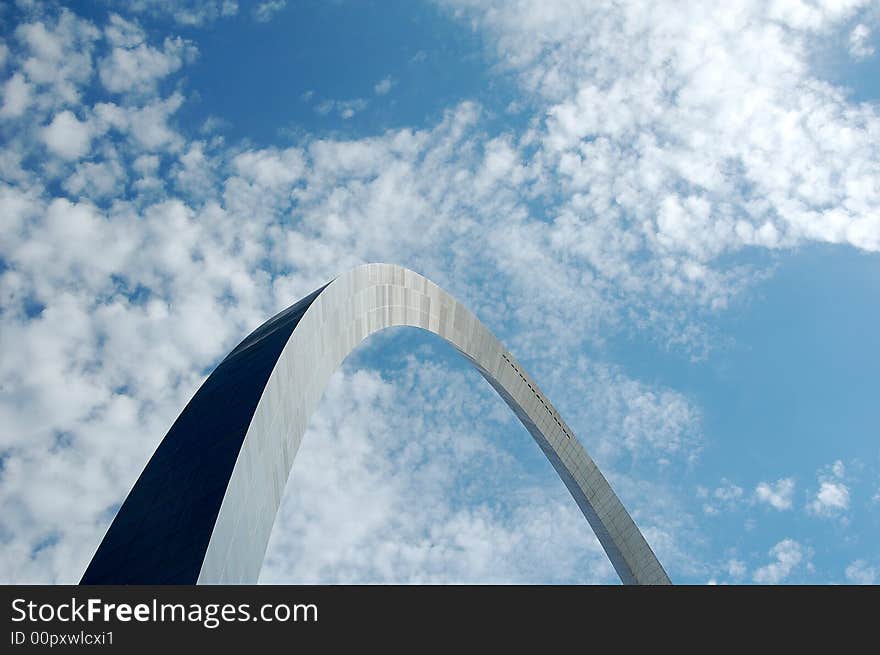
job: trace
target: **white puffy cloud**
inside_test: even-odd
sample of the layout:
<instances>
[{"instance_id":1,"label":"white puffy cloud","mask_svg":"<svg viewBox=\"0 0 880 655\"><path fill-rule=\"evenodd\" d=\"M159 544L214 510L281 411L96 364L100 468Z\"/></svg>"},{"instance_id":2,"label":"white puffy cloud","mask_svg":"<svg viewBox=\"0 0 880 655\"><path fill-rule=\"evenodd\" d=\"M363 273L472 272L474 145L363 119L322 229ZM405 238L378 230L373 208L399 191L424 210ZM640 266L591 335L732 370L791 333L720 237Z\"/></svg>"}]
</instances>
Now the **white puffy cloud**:
<instances>
[{"instance_id":1,"label":"white puffy cloud","mask_svg":"<svg viewBox=\"0 0 880 655\"><path fill-rule=\"evenodd\" d=\"M809 559L810 555L809 550L793 539L784 539L771 548L769 553L773 561L755 570L753 577L753 581L759 584L778 584L786 580L798 566Z\"/></svg>"},{"instance_id":2,"label":"white puffy cloud","mask_svg":"<svg viewBox=\"0 0 880 655\"><path fill-rule=\"evenodd\" d=\"M491 35L500 64L513 72L545 112L546 119L533 127L532 142L541 144L536 156L560 196L559 206L551 215L555 231L553 242L560 257L571 257L624 291L673 295L713 308L722 308L749 277L720 263L718 256L752 246L783 248L808 240L847 243L872 252L880 248L880 192L872 181L880 174L876 135L880 130L880 118L874 106L849 104L843 92L813 75L809 64L810 40L843 28L865 2L828 5L696 2L670 10L665 4L644 0L621 5L568 2L462 2L449 3Z\"/></svg>"},{"instance_id":3,"label":"white puffy cloud","mask_svg":"<svg viewBox=\"0 0 880 655\"><path fill-rule=\"evenodd\" d=\"M514 170L501 143L485 149L472 146L472 129L480 113L469 103L457 108L432 128L421 131L397 130L368 140L314 140L302 148L245 150L216 156L201 141L170 139L157 152L143 152L133 122L140 109L101 103L93 109L96 160L77 165L64 181L68 192L116 200L111 204L48 199L10 187L3 216L9 227L1 255L10 267L2 274L3 338L18 344L18 356L5 358L0 378L14 392L0 414L12 453L0 495L22 511L7 516L5 529L19 536L3 551L5 579L19 581L75 581L120 500L159 439L211 364L246 330L347 267L370 260L401 261L447 283L450 256L469 266L483 254L466 247L483 232L472 208L505 201L507 177L493 172ZM436 509L436 532L416 515L371 560L345 562L353 549L308 551L300 560L323 563L308 574L280 560L266 566L270 579L382 580L561 580L573 570L583 571L584 580L613 580L613 574L563 487L554 479L557 497L527 488L533 499L508 508L512 515L484 507L469 511ZM579 385L572 387L558 368L545 377L569 406L580 406L584 390L615 400L606 419L595 405L571 420L587 426L593 417L601 427L584 434L598 436L611 459L622 447L652 463L652 451L667 459L691 455L690 445L698 445L698 413L684 398L665 388L636 383L612 367L584 363ZM383 445L371 457L342 464L350 475L373 481L378 461L398 446L386 440L415 432L440 433L452 454L424 461L426 471L445 482L435 489L439 499L449 492L462 461L455 448L486 449L476 436L452 439L445 412L427 420L420 409L408 415L410 433L392 421L373 420ZM161 161L174 158L176 183L195 170L205 171L206 178L186 183L201 188L198 204L163 195L174 185L163 180ZM658 528L668 498L641 522L672 561L685 561L670 527ZM468 296L503 328L503 284L493 285L487 297L457 282L460 295ZM90 496L88 505L55 507L37 499L32 487L50 475L56 478L39 496L47 501L64 486ZM138 156L118 173L108 147L108 134L128 134ZM369 542L390 531L384 509L375 518L339 544ZM306 529L309 544L325 544L320 521L282 530L274 539L288 544ZM564 542L582 545L536 569L532 552ZM399 490L402 474L389 482L388 501L395 509L420 482L413 478ZM462 177L488 170L479 198L457 192ZM367 394L362 410L371 415L395 414L382 406L381 384ZM138 196L126 201L107 190L129 177ZM76 485L58 470L80 470L88 457L96 463ZM462 392L445 403L427 399L414 405L455 406L469 395ZM445 545L421 560L427 537ZM137 448L119 448L119 434L138 440ZM27 317L28 303L45 305L37 318ZM474 380L497 407L500 403L476 375ZM472 403L458 423L483 412ZM410 388L388 391L408 400ZM342 421L346 415L330 413L327 420ZM522 352L541 346L525 340ZM344 510L329 507L328 518ZM449 242L449 249L427 248ZM448 380L440 388L457 388Z\"/></svg>"},{"instance_id":4,"label":"white puffy cloud","mask_svg":"<svg viewBox=\"0 0 880 655\"><path fill-rule=\"evenodd\" d=\"M827 28L829 22L840 20L849 16L858 8L867 4L862 0L820 0L816 2L810 2L802 0L773 0L767 4L767 14L770 19L781 22L792 28L803 30L818 30Z\"/></svg>"},{"instance_id":5,"label":"white puffy cloud","mask_svg":"<svg viewBox=\"0 0 880 655\"><path fill-rule=\"evenodd\" d=\"M2 107L0 107L0 117L5 118L15 118L21 116L31 101L31 91L30 86L21 73L16 73L3 84L2 95Z\"/></svg>"},{"instance_id":6,"label":"white puffy cloud","mask_svg":"<svg viewBox=\"0 0 880 655\"><path fill-rule=\"evenodd\" d=\"M873 55L875 50L873 46L870 42L871 32L867 25L860 23L853 28L850 34L849 41L849 53L856 59L865 59Z\"/></svg>"},{"instance_id":7,"label":"white puffy cloud","mask_svg":"<svg viewBox=\"0 0 880 655\"><path fill-rule=\"evenodd\" d=\"M65 159L80 159L90 151L92 136L92 129L87 121L81 121L69 110L65 110L55 115L50 124L42 129L42 139L47 148L53 153Z\"/></svg>"},{"instance_id":8,"label":"white puffy cloud","mask_svg":"<svg viewBox=\"0 0 880 655\"><path fill-rule=\"evenodd\" d=\"M66 9L62 9L56 20L38 20L19 25L15 31L17 39L24 47L22 69L29 82L49 88L49 93L41 96L42 102L51 108L67 104L77 104L80 100L83 88L93 76L92 51L100 33L92 23L78 17Z\"/></svg>"},{"instance_id":9,"label":"white puffy cloud","mask_svg":"<svg viewBox=\"0 0 880 655\"><path fill-rule=\"evenodd\" d=\"M850 496L848 488L843 482L822 481L815 497L808 505L808 510L816 515L825 516L833 515L846 510L849 508Z\"/></svg>"},{"instance_id":10,"label":"white puffy cloud","mask_svg":"<svg viewBox=\"0 0 880 655\"><path fill-rule=\"evenodd\" d=\"M247 151L238 155L233 159L232 164L239 177L250 182L269 189L290 188L305 173L305 163L302 151L297 148L291 148L279 151L271 148L257 151Z\"/></svg>"},{"instance_id":11,"label":"white puffy cloud","mask_svg":"<svg viewBox=\"0 0 880 655\"><path fill-rule=\"evenodd\" d=\"M122 185L126 176L125 170L117 160L110 159L97 163L85 162L78 165L73 173L63 183L64 189L73 196L80 196L95 199L106 198L120 193L123 189Z\"/></svg>"},{"instance_id":12,"label":"white puffy cloud","mask_svg":"<svg viewBox=\"0 0 880 655\"><path fill-rule=\"evenodd\" d=\"M111 15L110 24L105 30L108 39L113 45L110 53L101 59L98 65L100 79L106 89L115 93L124 93L128 92L145 93L154 92L158 82L180 68L184 62L192 60L197 55L197 50L193 44L178 37L166 37L161 48L155 48L144 42L145 35L140 27L116 15Z\"/></svg>"},{"instance_id":13,"label":"white puffy cloud","mask_svg":"<svg viewBox=\"0 0 880 655\"><path fill-rule=\"evenodd\" d=\"M553 582L574 578L582 582L613 582L614 574L592 532L558 480L542 485L499 443L484 436L495 431L490 425L506 415L506 410L486 414L474 424L471 412L488 400L502 404L478 375L446 370L428 359L408 357L389 381L365 371L346 371L335 374L305 436L272 535L260 581L264 583L511 582ZM532 440L521 426L510 435L510 440Z\"/></svg>"},{"instance_id":14,"label":"white puffy cloud","mask_svg":"<svg viewBox=\"0 0 880 655\"><path fill-rule=\"evenodd\" d=\"M755 497L759 502L767 504L778 510L786 510L791 508L793 503L793 494L795 487L795 480L791 477L779 479L775 483L767 482L762 482L758 484L755 490Z\"/></svg>"},{"instance_id":15,"label":"white puffy cloud","mask_svg":"<svg viewBox=\"0 0 880 655\"><path fill-rule=\"evenodd\" d=\"M182 147L183 139L169 123L172 116L182 105L184 99L181 93L174 93L166 98L154 99L140 106L123 107L111 102L96 104L94 108L96 128L103 132L111 130L124 134L138 149L150 152L161 150L176 151Z\"/></svg>"},{"instance_id":16,"label":"white puffy cloud","mask_svg":"<svg viewBox=\"0 0 880 655\"><path fill-rule=\"evenodd\" d=\"M128 48L132 48L140 45L144 43L146 39L146 33L137 21L128 20L118 14L112 13L108 18L107 24L103 26L102 31L111 49L119 47Z\"/></svg>"},{"instance_id":17,"label":"white puffy cloud","mask_svg":"<svg viewBox=\"0 0 880 655\"><path fill-rule=\"evenodd\" d=\"M837 460L819 474L820 486L813 500L807 504L807 511L818 516L828 517L840 515L849 509L850 499L849 487L844 483L843 478L845 474L845 466L842 461Z\"/></svg>"},{"instance_id":18,"label":"white puffy cloud","mask_svg":"<svg viewBox=\"0 0 880 655\"><path fill-rule=\"evenodd\" d=\"M782 249L811 238L877 248L877 114L811 74L804 41L841 27L851 12L769 15L755 4L694 3L673 12L644 2L622 7L505 1L490 11L465 8L518 80L536 114L525 131L490 135L480 105L463 101L421 129L401 128L358 139L304 137L291 148L236 145L188 133L175 123L187 89L163 96L161 80L178 83L189 46L172 35L155 37L130 20L114 19L100 29L62 9L29 19L15 31L5 84L27 85L34 127L12 131L2 156L0 270L0 434L4 455L0 489L0 578L10 581L75 581L139 470L206 372L249 328L347 268L368 261L394 261L418 270L452 291L508 342L607 472L663 562L692 576L706 572L695 554L702 536L669 482L636 481L647 471L681 470L694 463L703 445L700 407L686 394L658 383L634 379L602 356L603 336L635 329L683 348L705 339L698 311L720 311L753 274L722 263L724 255L749 247ZM271 545L263 581L562 581L578 570L584 581L613 581L613 573L564 489L524 475L498 444L483 437L483 426L527 438L481 381L405 362L402 381L348 370L336 377L302 449ZM141 0L134 9L196 26L233 12L234 3L185 4ZM490 475L479 493L499 502L455 504L476 463L514 485L515 496L502 501ZM806 557L804 548L788 539L771 550L774 561L754 573L756 581L782 580ZM742 502L743 488L726 482L708 494L718 507ZM65 160L29 168L27 156L45 146ZM362 100L329 104L338 119L367 107ZM463 407L451 416L423 415L420 404ZM337 436L353 448L347 462L332 456ZM433 500L421 516L411 501L423 491ZM572 354L596 345L596 358ZM731 563L731 577L748 575Z\"/></svg>"}]
</instances>

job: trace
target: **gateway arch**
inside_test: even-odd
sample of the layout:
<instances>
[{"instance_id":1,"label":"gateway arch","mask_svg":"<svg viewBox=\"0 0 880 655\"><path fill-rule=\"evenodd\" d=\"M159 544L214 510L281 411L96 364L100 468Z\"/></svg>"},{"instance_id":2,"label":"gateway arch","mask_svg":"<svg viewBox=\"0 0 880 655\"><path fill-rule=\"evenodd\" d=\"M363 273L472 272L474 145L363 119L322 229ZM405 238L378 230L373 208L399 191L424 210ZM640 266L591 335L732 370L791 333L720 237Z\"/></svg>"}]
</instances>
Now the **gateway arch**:
<instances>
[{"instance_id":1,"label":"gateway arch","mask_svg":"<svg viewBox=\"0 0 880 655\"><path fill-rule=\"evenodd\" d=\"M174 423L121 506L83 576L82 584L173 584L256 583L275 518L302 435L332 373L361 341L375 332L391 326L411 326L428 330L452 344L473 364L511 408L551 462L588 521L624 584L670 584L669 578L640 531L600 471L541 389L497 338L464 306L427 278L397 265L367 264L345 273L264 323L239 344L212 372Z\"/></svg>"}]
</instances>

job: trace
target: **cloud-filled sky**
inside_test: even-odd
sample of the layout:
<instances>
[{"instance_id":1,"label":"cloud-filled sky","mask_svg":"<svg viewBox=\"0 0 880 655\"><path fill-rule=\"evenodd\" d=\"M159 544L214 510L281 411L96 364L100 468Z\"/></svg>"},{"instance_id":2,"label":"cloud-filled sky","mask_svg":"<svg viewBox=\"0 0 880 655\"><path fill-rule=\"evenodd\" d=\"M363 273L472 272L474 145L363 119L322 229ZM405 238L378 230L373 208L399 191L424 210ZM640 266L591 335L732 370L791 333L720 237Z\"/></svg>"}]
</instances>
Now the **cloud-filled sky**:
<instances>
[{"instance_id":1,"label":"cloud-filled sky","mask_svg":"<svg viewBox=\"0 0 880 655\"><path fill-rule=\"evenodd\" d=\"M20 0L0 10L0 581L76 583L127 492L173 420L211 370L252 328L344 270L377 260L419 270L465 303L500 337L544 388L609 479L676 583L872 583L880 580L880 408L880 55L880 4L859 0L735 0L731 2L448 1L399 3L339 1L60 3ZM334 376L297 456L270 543L260 582L492 582L615 583L616 576L575 504L528 434L480 376L448 346L415 330L395 329L373 337Z\"/></svg>"}]
</instances>

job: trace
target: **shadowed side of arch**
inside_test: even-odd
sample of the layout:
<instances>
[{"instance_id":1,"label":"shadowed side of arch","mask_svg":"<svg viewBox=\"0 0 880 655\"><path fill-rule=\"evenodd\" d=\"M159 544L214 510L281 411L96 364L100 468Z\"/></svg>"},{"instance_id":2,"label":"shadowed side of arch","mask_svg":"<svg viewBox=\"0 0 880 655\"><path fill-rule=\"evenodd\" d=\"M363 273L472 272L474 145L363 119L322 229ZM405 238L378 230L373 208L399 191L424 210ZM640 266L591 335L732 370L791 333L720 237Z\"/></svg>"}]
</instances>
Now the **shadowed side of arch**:
<instances>
[{"instance_id":1,"label":"shadowed side of arch","mask_svg":"<svg viewBox=\"0 0 880 655\"><path fill-rule=\"evenodd\" d=\"M425 277L396 265L370 264L351 270L266 322L243 341L207 379L169 431L124 502L83 577L83 584L166 583L252 583L257 580L277 511L298 448L311 416L333 372L359 343L373 333L391 326L413 326L432 332L455 346L482 374L516 414L553 465L590 524L622 581L629 584L669 584L668 576L611 487L549 400L497 338L465 307Z\"/></svg>"}]
</instances>

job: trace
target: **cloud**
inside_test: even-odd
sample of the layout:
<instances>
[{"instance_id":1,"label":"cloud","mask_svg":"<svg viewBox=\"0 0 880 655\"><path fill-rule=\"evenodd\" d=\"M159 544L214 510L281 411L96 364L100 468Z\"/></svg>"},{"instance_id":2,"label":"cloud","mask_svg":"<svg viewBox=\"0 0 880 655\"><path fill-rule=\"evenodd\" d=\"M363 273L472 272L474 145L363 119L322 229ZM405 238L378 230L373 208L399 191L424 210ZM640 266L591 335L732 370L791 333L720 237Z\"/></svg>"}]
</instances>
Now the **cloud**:
<instances>
[{"instance_id":1,"label":"cloud","mask_svg":"<svg viewBox=\"0 0 880 655\"><path fill-rule=\"evenodd\" d=\"M105 30L108 40L114 45L109 54L101 59L98 66L100 79L106 89L114 93L153 93L159 81L179 69L185 61L191 61L197 55L197 50L193 44L178 37L165 39L161 49L152 47L144 42L145 35L139 26L124 19L117 15L111 15L110 24Z\"/></svg>"},{"instance_id":2,"label":"cloud","mask_svg":"<svg viewBox=\"0 0 880 655\"><path fill-rule=\"evenodd\" d=\"M41 99L51 107L56 108L64 104L79 104L83 87L93 76L92 52L100 33L91 22L80 18L67 9L62 9L55 20L37 21L20 24L14 32L23 49L19 56L22 60L21 71L30 83L47 87L51 93L42 95Z\"/></svg>"},{"instance_id":3,"label":"cloud","mask_svg":"<svg viewBox=\"0 0 880 655\"><path fill-rule=\"evenodd\" d=\"M314 106L314 111L318 114L324 116L329 114L335 111L338 116L344 120L350 119L357 113L365 109L369 103L366 99L357 98L350 100L338 100L326 99L319 102ZM303 99L307 101L312 98L312 92L307 92L303 95Z\"/></svg>"},{"instance_id":4,"label":"cloud","mask_svg":"<svg viewBox=\"0 0 880 655\"><path fill-rule=\"evenodd\" d=\"M842 461L837 460L819 475L820 487L814 499L807 504L807 511L815 515L824 517L837 516L849 509L850 499L849 487L841 480L845 474L845 467Z\"/></svg>"},{"instance_id":5,"label":"cloud","mask_svg":"<svg viewBox=\"0 0 880 655\"><path fill-rule=\"evenodd\" d=\"M506 282L504 271L486 288L451 272L486 267L486 217L515 215L516 184L529 178L512 143L503 138L482 143L477 127L482 111L471 102L455 106L436 124L421 130L400 129L358 140L312 139L294 148L238 148L218 150L177 130L173 116L185 99L176 93L166 97L132 97L119 103L103 98L77 109L90 131L90 159L57 170L59 184L76 199L56 198L33 183L39 172L23 171L29 182L0 188L5 236L0 255L8 267L1 276L2 337L17 344L17 356L4 356L0 381L14 392L0 402L0 419L7 456L0 497L16 511L4 515L3 531L16 537L3 546L1 578L14 581L75 581L122 498L167 427L210 368L249 328L346 268L369 260L397 261L426 273L457 293L502 330L508 330L509 289L524 298L534 289ZM409 508L410 527L388 525L396 510L418 490L430 490L439 499L455 494L470 453L491 453L470 419L487 413L461 392L439 401L429 394L416 403L410 387L388 390L409 413L406 426L387 420L354 422L354 427L375 425L380 445L371 456L339 463L352 478L376 482L380 503L351 521L352 536L321 536L328 524L306 513L307 523L291 523L300 532L272 537L289 544L304 530L316 549L267 564L267 577L336 580L570 580L576 570L584 581L615 580L607 560L559 480L515 486L514 500L499 510L480 502L463 507L441 504L424 518ZM653 466L652 452L667 461L690 456L698 441L698 412L685 397L661 386L637 383L613 366L583 361L578 386L557 367L545 377L569 406L579 407L584 393L612 398L614 411L605 418L597 405L582 410L583 426L596 417L600 442L610 457L629 451ZM443 437L443 446L418 464L428 482L401 474L373 477L405 445L390 438L433 431ZM668 498L642 521L662 555L687 564L672 528L684 519L661 520L674 501ZM365 381L363 415L395 414L382 404L384 386ZM481 399L508 413L478 376L466 382L434 373L442 389L482 385ZM445 407L466 405L454 436L445 410L425 419L424 406ZM527 357L543 348L540 335L526 333L517 350ZM88 504L55 503L53 496L65 490L90 498ZM139 37L116 23L118 43L135 43ZM324 507L328 521L354 499L339 496L337 506ZM519 471L501 467L497 479L517 481ZM312 570L292 568L296 561L316 564ZM461 186L465 179L477 179L476 191ZM437 385L423 381L420 393L427 394ZM552 544L573 544L561 555ZM577 287L558 290L577 299ZM346 419L330 411L329 422ZM614 478L626 486L625 473Z\"/></svg>"},{"instance_id":6,"label":"cloud","mask_svg":"<svg viewBox=\"0 0 880 655\"><path fill-rule=\"evenodd\" d=\"M789 248L806 241L845 243L870 251L880 250L880 195L871 181L880 173L876 141L870 137L880 128L880 119L874 106L849 104L841 91L814 75L809 64L809 40L842 30L863 2L831 7L777 4L769 11L763 2L740 2L734 10L715 3L693 3L672 13L659 3L644 1L622 6L568 2L450 3L489 35L499 65L513 73L546 117L531 134L546 181L558 192L559 204L548 211L554 251L637 297L650 292L720 310L750 282L746 272L724 264L723 256L751 247Z\"/></svg>"},{"instance_id":7,"label":"cloud","mask_svg":"<svg viewBox=\"0 0 880 655\"><path fill-rule=\"evenodd\" d=\"M702 486L697 488L697 497L704 499L703 508L704 513L710 515L717 515L722 509L731 510L735 508L743 500L744 494L743 488L723 478L720 486L713 490L710 490Z\"/></svg>"},{"instance_id":8,"label":"cloud","mask_svg":"<svg viewBox=\"0 0 880 655\"><path fill-rule=\"evenodd\" d=\"M873 55L875 50L869 41L871 32L867 25L860 23L853 28L850 34L849 41L849 51L851 56L856 59L865 59Z\"/></svg>"},{"instance_id":9,"label":"cloud","mask_svg":"<svg viewBox=\"0 0 880 655\"><path fill-rule=\"evenodd\" d=\"M1 578L12 581L75 581L120 501L169 424L213 364L248 328L347 267L384 256L429 265L414 242L429 243L442 225L426 232L409 219L450 194L460 170L452 161L476 114L470 106L456 111L435 128L421 132L401 130L363 141L315 141L303 149L262 149L213 152L208 145L178 133L172 123L183 96L174 94L165 98L131 98L132 105L103 101L79 108L50 115L53 128L40 135L61 154L93 158L45 171L22 170L25 182L0 187L4 239L0 251L5 266L0 276L4 354L0 371L3 388L13 390L0 401L4 463L0 492L6 511L1 528L4 535ZM483 509L457 518L480 535L481 526L515 527ZM35 182L45 175L78 199L55 197ZM396 229L398 253L388 251L385 228ZM78 504L52 500L61 492L90 499ZM606 577L609 570L601 552L596 550L597 570ZM295 197L298 204L295 230L287 214ZM25 131L18 134L20 148L33 148ZM375 228L353 231L353 220ZM122 448L120 439L138 442ZM7 343L17 344L14 357ZM472 575L463 567L456 575Z\"/></svg>"},{"instance_id":10,"label":"cloud","mask_svg":"<svg viewBox=\"0 0 880 655\"><path fill-rule=\"evenodd\" d=\"M52 153L66 159L78 159L87 154L91 146L92 134L91 128L87 121L80 121L69 109L56 114L49 125L42 129L42 140Z\"/></svg>"},{"instance_id":11,"label":"cloud","mask_svg":"<svg viewBox=\"0 0 880 655\"><path fill-rule=\"evenodd\" d=\"M184 77L193 52L188 41L152 30L206 24L237 11L235 2L181 3L140 0L131 10L159 20L110 19L100 27L54 6L32 14L15 29L3 71L4 148L0 160L0 346L0 438L4 463L0 483L0 580L74 582L146 459L207 372L250 328L347 268L368 261L393 261L419 270L455 294L503 338L545 389L603 468L671 572L706 577L698 551L706 539L676 485L704 448L701 406L680 388L634 377L608 356L607 339L634 333L687 354L712 346L707 323L759 276L736 257L753 248L782 250L813 239L877 250L877 112L810 72L808 42L837 35L855 14L822 10L770 17L760 3L693 3L675 13L645 2L619 7L548 2L464 6L456 19L475 24L496 54L495 70L511 72L532 115L525 128L498 134L477 102L454 103L435 121L354 138L303 136L291 148L225 143L189 130L179 115L189 96ZM444 372L421 354L381 373L348 369L338 376L306 440L274 536L263 580L386 581L571 581L613 581L611 569L559 481L521 469L492 435L525 435L479 378ZM763 580L788 576L806 549L787 539L770 551L775 560L753 574ZM743 488L724 480L707 501L715 508L742 502ZM344 120L367 108L366 100L327 101L326 112ZM348 461L334 456L337 438L352 448Z\"/></svg>"},{"instance_id":12,"label":"cloud","mask_svg":"<svg viewBox=\"0 0 880 655\"><path fill-rule=\"evenodd\" d=\"M270 0L265 2L262 2L255 7L253 11L254 20L264 23L271 21L274 15L284 9L286 5L286 0Z\"/></svg>"},{"instance_id":13,"label":"cloud","mask_svg":"<svg viewBox=\"0 0 880 655\"><path fill-rule=\"evenodd\" d=\"M576 579L582 582L611 582L616 578L594 536L559 480L536 480L504 447L503 442L484 436L495 432L494 422L507 419L506 409L484 381L472 371L448 370L427 358L409 356L394 365L391 380L370 372L347 369L334 375L301 447L271 539L260 581L264 583L510 582L533 583ZM483 406L490 399L498 409L473 422L471 411ZM524 429L518 429L509 440L532 441Z\"/></svg>"},{"instance_id":14,"label":"cloud","mask_svg":"<svg viewBox=\"0 0 880 655\"><path fill-rule=\"evenodd\" d=\"M352 118L357 112L365 108L367 103L363 100L358 99L353 101L337 102L337 106L339 109L339 116L345 120Z\"/></svg>"},{"instance_id":15,"label":"cloud","mask_svg":"<svg viewBox=\"0 0 880 655\"><path fill-rule=\"evenodd\" d=\"M151 100L140 106L121 106L111 102L98 103L94 107L96 129L103 131L112 131L125 135L138 151L156 151L166 149L173 152L181 149L183 139L169 123L172 116L182 106L184 98L181 94L175 93L165 98Z\"/></svg>"},{"instance_id":16,"label":"cloud","mask_svg":"<svg viewBox=\"0 0 880 655\"><path fill-rule=\"evenodd\" d=\"M241 178L262 187L275 188L289 188L305 173L305 164L303 152L297 148L290 148L285 150L265 149L257 151L246 151L234 157L231 165Z\"/></svg>"},{"instance_id":17,"label":"cloud","mask_svg":"<svg viewBox=\"0 0 880 655\"><path fill-rule=\"evenodd\" d=\"M727 562L727 572L733 579L738 580L746 576L747 570L745 563L740 560L732 559Z\"/></svg>"},{"instance_id":18,"label":"cloud","mask_svg":"<svg viewBox=\"0 0 880 655\"><path fill-rule=\"evenodd\" d=\"M822 482L814 500L808 504L808 510L813 513L820 516L830 516L846 510L849 508L850 497L848 488L845 484L838 482L823 481Z\"/></svg>"},{"instance_id":19,"label":"cloud","mask_svg":"<svg viewBox=\"0 0 880 655\"><path fill-rule=\"evenodd\" d=\"M778 584L786 580L801 563L809 559L809 551L796 541L792 539L784 539L770 549L769 553L774 560L766 565L757 569L753 576L753 581L759 584Z\"/></svg>"},{"instance_id":20,"label":"cloud","mask_svg":"<svg viewBox=\"0 0 880 655\"><path fill-rule=\"evenodd\" d=\"M874 567L869 565L865 560L858 559L854 561L846 567L845 574L847 581L852 584L865 585L871 585L875 584L876 576L876 571Z\"/></svg>"},{"instance_id":21,"label":"cloud","mask_svg":"<svg viewBox=\"0 0 880 655\"><path fill-rule=\"evenodd\" d=\"M2 94L3 103L0 109L0 117L5 118L15 118L21 116L31 101L31 92L30 87L21 73L16 73L4 83Z\"/></svg>"},{"instance_id":22,"label":"cloud","mask_svg":"<svg viewBox=\"0 0 880 655\"><path fill-rule=\"evenodd\" d=\"M842 2L819 2L810 4L802 2L788 2L784 0L770 3L767 13L770 19L781 22L790 27L804 31L819 30L825 28L829 22L838 21L846 18L853 14L860 6L867 3L857 0L850 0Z\"/></svg>"},{"instance_id":23,"label":"cloud","mask_svg":"<svg viewBox=\"0 0 880 655\"><path fill-rule=\"evenodd\" d=\"M781 478L774 483L766 482L762 482L758 484L755 490L755 497L760 503L765 503L778 510L786 510L792 507L792 499L796 481L792 478Z\"/></svg>"},{"instance_id":24,"label":"cloud","mask_svg":"<svg viewBox=\"0 0 880 655\"><path fill-rule=\"evenodd\" d=\"M657 469L697 462L703 443L701 410L686 396L666 387L650 385L627 376L619 367L583 357L576 357L565 370L547 365L547 359L523 357L524 364L546 391L571 427L601 465L615 461L622 457L628 459L633 472L647 470L653 475ZM527 356L531 354L532 344L525 344L522 350Z\"/></svg>"},{"instance_id":25,"label":"cloud","mask_svg":"<svg viewBox=\"0 0 880 655\"><path fill-rule=\"evenodd\" d=\"M158 17L169 17L179 24L191 26L202 26L222 18L236 15L238 11L238 0L135 0L129 4L129 10Z\"/></svg>"},{"instance_id":26,"label":"cloud","mask_svg":"<svg viewBox=\"0 0 880 655\"><path fill-rule=\"evenodd\" d=\"M467 242L481 230L461 209L482 201L454 192L463 174L485 167L481 151L464 158L478 112L471 104L458 107L433 128L417 132L406 129L359 141L315 140L302 148L245 150L216 156L196 141L179 147L167 139L157 152L144 153L136 136L130 136L137 157L123 167L144 189L136 198L99 205L103 175L116 171L104 154L109 132L129 133L142 110L100 102L93 110L101 159L77 167L65 184L83 196L80 202L44 199L14 188L6 189L4 258L10 266L3 276L4 336L18 343L19 357L5 357L0 379L16 392L1 414L12 451L0 493L22 511L7 518L7 529L18 536L4 552L4 579L71 581L82 569L113 511L153 448L212 363L250 327L345 268L365 261L388 258L446 277L444 259L459 252L458 245L427 258L427 244L444 242L460 230ZM528 486L532 499L519 501L501 515L488 506L431 514L438 527L425 538L416 530L430 527L410 511L413 526L360 565L344 561L354 550L326 551L330 563L308 575L325 579L564 580L572 570L583 571L583 581L615 579L564 488L553 478L554 498ZM469 383L434 372L441 382L422 386L468 390L440 400L430 396L416 402L408 387L398 394L413 425L405 429L392 421L355 421L355 426L375 424L381 439L442 429L450 454L427 457L421 467L434 478L453 481L466 453L481 448L478 430L463 440L458 432L484 410L468 396L501 404L477 375ZM606 394L625 384L604 439L619 443L618 428L627 432L626 447L640 453L655 449L673 457L688 439L695 410L673 392L630 381L617 369L599 366L594 374ZM176 156L182 167L206 172L206 199L197 203L167 196L160 163ZM43 489L47 499L64 486L89 495L91 503L59 511L34 499L32 486L51 474L57 478ZM533 553L562 541L580 546L536 569ZM368 481L380 458L392 455L401 444L384 442L360 472ZM451 428L445 410L425 420L423 407L447 408L464 404L469 408ZM76 487L59 469L82 470L81 457L97 462ZM420 538L443 543L419 570ZM665 552L676 552L673 534L653 529ZM364 539L393 531L382 522L380 527L365 526ZM368 402L382 403L381 385L369 385ZM137 448L117 448L120 433L138 440ZM413 216L442 216L435 225L412 223ZM389 407L366 405L364 412L394 415ZM446 481L435 489L439 499L456 484ZM46 305L35 319L27 315L34 302ZM295 202L297 228L285 226ZM278 576L300 576L280 562ZM31 552L50 535L56 535L53 545ZM500 199L491 182L482 193ZM650 529L663 513L659 510L645 523ZM402 472L387 482L392 493ZM306 563L324 550L300 558ZM343 510L327 508L329 518ZM474 380L482 393L471 394ZM391 558L377 569L380 556ZM388 229L397 236L389 245ZM576 386L571 403L582 393Z\"/></svg>"},{"instance_id":27,"label":"cloud","mask_svg":"<svg viewBox=\"0 0 880 655\"><path fill-rule=\"evenodd\" d=\"M390 76L384 78L373 87L375 95L386 95L391 89L394 86L395 82Z\"/></svg>"},{"instance_id":28,"label":"cloud","mask_svg":"<svg viewBox=\"0 0 880 655\"><path fill-rule=\"evenodd\" d=\"M82 196L94 199L100 199L108 197L118 192L126 177L126 173L121 164L115 160L109 160L98 163L86 162L79 164L74 172L64 181L63 186L66 191L73 196Z\"/></svg>"}]
</instances>

